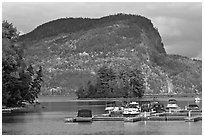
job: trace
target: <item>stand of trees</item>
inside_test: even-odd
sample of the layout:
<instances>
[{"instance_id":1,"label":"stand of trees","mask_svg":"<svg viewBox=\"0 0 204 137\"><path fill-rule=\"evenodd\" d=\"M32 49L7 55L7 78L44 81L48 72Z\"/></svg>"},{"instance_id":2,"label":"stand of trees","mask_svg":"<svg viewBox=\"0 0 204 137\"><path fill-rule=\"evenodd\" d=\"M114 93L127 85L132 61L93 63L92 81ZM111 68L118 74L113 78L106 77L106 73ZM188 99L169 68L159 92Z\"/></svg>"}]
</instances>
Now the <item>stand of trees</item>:
<instances>
[{"instance_id":1,"label":"stand of trees","mask_svg":"<svg viewBox=\"0 0 204 137\"><path fill-rule=\"evenodd\" d=\"M136 69L128 70L121 70L117 73L113 71L114 70L106 66L103 66L98 70L96 80L95 82L88 81L88 82L80 87L76 93L79 99L80 98L107 98L122 97L126 98L131 97L142 97L144 94L145 89L143 75L140 70Z\"/></svg>"},{"instance_id":2,"label":"stand of trees","mask_svg":"<svg viewBox=\"0 0 204 137\"><path fill-rule=\"evenodd\" d=\"M20 102L24 100L33 103L36 98L37 98L41 88L42 80L42 67L41 67L36 71L34 70L32 65L27 66L26 64L23 56L24 44L20 43L17 42L19 37L19 35L16 28L11 24L13 23L8 23L7 21L3 21L2 24L2 105L9 106L17 106Z\"/></svg>"}]
</instances>

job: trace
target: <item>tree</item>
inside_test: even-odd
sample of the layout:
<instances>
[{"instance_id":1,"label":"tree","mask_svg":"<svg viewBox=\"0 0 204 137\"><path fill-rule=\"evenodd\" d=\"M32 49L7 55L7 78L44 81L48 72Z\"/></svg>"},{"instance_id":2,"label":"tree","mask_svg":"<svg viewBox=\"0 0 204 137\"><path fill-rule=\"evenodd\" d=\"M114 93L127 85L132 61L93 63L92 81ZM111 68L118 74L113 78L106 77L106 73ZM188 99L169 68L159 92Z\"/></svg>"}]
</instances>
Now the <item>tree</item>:
<instances>
[{"instance_id":1,"label":"tree","mask_svg":"<svg viewBox=\"0 0 204 137\"><path fill-rule=\"evenodd\" d=\"M99 94L101 98L102 97L108 97L108 94L110 94L110 92L113 92L113 88L111 88L111 83L115 80L116 76L114 72L111 68L108 68L107 66L103 66L98 70L97 77L98 75L96 82L97 80L96 86L97 94Z\"/></svg>"},{"instance_id":2,"label":"tree","mask_svg":"<svg viewBox=\"0 0 204 137\"><path fill-rule=\"evenodd\" d=\"M106 66L102 66L98 71L97 73L96 84L92 84L91 81L90 81L83 86L82 86L78 89L77 94L78 98L93 98L120 97L142 97L144 94L145 88L144 83L144 77L140 70L136 69L122 69L117 72L119 73L115 73L113 69Z\"/></svg>"},{"instance_id":3,"label":"tree","mask_svg":"<svg viewBox=\"0 0 204 137\"><path fill-rule=\"evenodd\" d=\"M12 23L8 23L7 21L3 21L2 26L2 39L8 39L13 42L16 42L19 37L19 32L17 32L17 30L13 25Z\"/></svg>"},{"instance_id":4,"label":"tree","mask_svg":"<svg viewBox=\"0 0 204 137\"><path fill-rule=\"evenodd\" d=\"M136 69L131 71L130 70L129 76L130 80L129 78L129 82L132 92L132 93L134 97L138 97L141 98L144 94L145 89L144 82L145 84L143 77L143 76L140 70Z\"/></svg>"},{"instance_id":5,"label":"tree","mask_svg":"<svg viewBox=\"0 0 204 137\"><path fill-rule=\"evenodd\" d=\"M17 101L15 100L20 98L19 91L16 85L18 85L19 84L18 79L18 73L16 73L19 67L20 63L20 57L15 46L16 39L18 36L18 34L16 28L14 28L12 24L7 22L8 21L3 21L2 26L2 96L3 100L2 101L3 104L7 104L8 100L10 99L11 103ZM17 92L14 92L15 91Z\"/></svg>"},{"instance_id":6,"label":"tree","mask_svg":"<svg viewBox=\"0 0 204 137\"><path fill-rule=\"evenodd\" d=\"M85 98L86 97L86 93L84 87L82 86L80 86L76 92L77 97L80 98Z\"/></svg>"},{"instance_id":7,"label":"tree","mask_svg":"<svg viewBox=\"0 0 204 137\"><path fill-rule=\"evenodd\" d=\"M86 96L90 97L94 97L96 93L96 89L95 85L93 85L91 81L88 81L87 85L87 89L88 95Z\"/></svg>"},{"instance_id":8,"label":"tree","mask_svg":"<svg viewBox=\"0 0 204 137\"><path fill-rule=\"evenodd\" d=\"M130 94L131 90L130 92L131 88L130 90L129 77L128 72L130 71L127 70L123 70L123 69L119 71L120 86L120 88L122 95L121 93L122 97L130 97L131 95Z\"/></svg>"},{"instance_id":9,"label":"tree","mask_svg":"<svg viewBox=\"0 0 204 137\"><path fill-rule=\"evenodd\" d=\"M32 102L36 99L34 98L38 98L38 94L40 93L41 89L41 83L43 82L42 75L43 77L42 72L42 68L40 65L38 72L37 70L36 75L34 72L32 68L33 68L32 65L30 65L27 70L30 70L25 73L24 71L24 76L28 76L24 78L22 83L26 85L24 90L23 89L21 91L23 92L24 91L24 94L22 94L22 96L24 100L29 100L27 101ZM24 81L25 80L27 81Z\"/></svg>"},{"instance_id":10,"label":"tree","mask_svg":"<svg viewBox=\"0 0 204 137\"><path fill-rule=\"evenodd\" d=\"M8 23L7 21L3 21L2 26L2 99L3 97L2 102L3 105L12 106L16 106L20 100L26 100L30 102L33 102L37 96L37 95L40 91L42 80L42 68L41 66L35 75L35 73L31 64L28 68L25 62L23 54L24 48L24 44L16 42L18 41L19 35L16 28L14 27L13 27L12 23Z\"/></svg>"},{"instance_id":11,"label":"tree","mask_svg":"<svg viewBox=\"0 0 204 137\"><path fill-rule=\"evenodd\" d=\"M136 69L137 68L130 69L126 68L125 70L120 70L119 75L121 88L123 89L123 97L142 97L144 93L145 89L143 76L140 70Z\"/></svg>"}]
</instances>

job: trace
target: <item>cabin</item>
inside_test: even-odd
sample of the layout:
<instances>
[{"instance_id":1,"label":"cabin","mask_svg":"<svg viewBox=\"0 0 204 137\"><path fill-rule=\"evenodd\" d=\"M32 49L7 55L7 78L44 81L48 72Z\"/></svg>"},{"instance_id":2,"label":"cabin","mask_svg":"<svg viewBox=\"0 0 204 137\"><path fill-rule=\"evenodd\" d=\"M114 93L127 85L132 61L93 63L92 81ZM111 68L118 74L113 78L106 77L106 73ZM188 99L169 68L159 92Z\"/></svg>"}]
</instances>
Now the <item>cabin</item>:
<instances>
[{"instance_id":1,"label":"cabin","mask_svg":"<svg viewBox=\"0 0 204 137\"><path fill-rule=\"evenodd\" d=\"M199 110L199 106L196 104L189 104L187 108L187 110Z\"/></svg>"},{"instance_id":2,"label":"cabin","mask_svg":"<svg viewBox=\"0 0 204 137\"><path fill-rule=\"evenodd\" d=\"M83 109L81 110L79 110L77 116L78 117L92 117L92 111L91 110Z\"/></svg>"}]
</instances>

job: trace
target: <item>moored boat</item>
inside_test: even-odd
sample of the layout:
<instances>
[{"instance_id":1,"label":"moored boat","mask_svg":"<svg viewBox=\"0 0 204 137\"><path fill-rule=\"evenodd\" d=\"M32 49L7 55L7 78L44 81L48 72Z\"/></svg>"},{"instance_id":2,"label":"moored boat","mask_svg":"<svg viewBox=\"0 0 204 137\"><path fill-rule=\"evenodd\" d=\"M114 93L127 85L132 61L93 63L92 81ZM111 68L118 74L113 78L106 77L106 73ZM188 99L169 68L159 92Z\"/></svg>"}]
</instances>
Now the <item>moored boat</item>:
<instances>
[{"instance_id":1,"label":"moored boat","mask_svg":"<svg viewBox=\"0 0 204 137\"><path fill-rule=\"evenodd\" d=\"M194 100L196 102L200 102L201 100L197 95Z\"/></svg>"},{"instance_id":2,"label":"moored boat","mask_svg":"<svg viewBox=\"0 0 204 137\"><path fill-rule=\"evenodd\" d=\"M92 117L93 119L92 115L92 111L87 109L80 109L82 110L78 110L78 113L76 117L67 117L65 118L65 122L92 122Z\"/></svg>"},{"instance_id":3,"label":"moored boat","mask_svg":"<svg viewBox=\"0 0 204 137\"><path fill-rule=\"evenodd\" d=\"M139 106L139 103L135 102L131 102L124 108L123 112L123 116L135 116L140 114L141 112L141 110Z\"/></svg>"},{"instance_id":4,"label":"moored boat","mask_svg":"<svg viewBox=\"0 0 204 137\"><path fill-rule=\"evenodd\" d=\"M80 111L79 109L78 114L74 121L77 122L92 122L92 111L91 110L83 109L81 110Z\"/></svg>"},{"instance_id":5,"label":"moored boat","mask_svg":"<svg viewBox=\"0 0 204 137\"><path fill-rule=\"evenodd\" d=\"M170 98L166 107L166 110L170 112L177 112L181 111L181 109L177 104L177 103L176 99L172 98L171 99Z\"/></svg>"},{"instance_id":6,"label":"moored boat","mask_svg":"<svg viewBox=\"0 0 204 137\"><path fill-rule=\"evenodd\" d=\"M110 115L114 114L112 115L116 114L119 114L123 112L123 107L121 106L116 106L116 102L114 101L110 102L109 102L106 104L105 111Z\"/></svg>"},{"instance_id":7,"label":"moored boat","mask_svg":"<svg viewBox=\"0 0 204 137\"><path fill-rule=\"evenodd\" d=\"M165 110L164 105L158 102L159 103L155 103L152 105L150 110L152 110L150 112L156 113L160 113L165 112Z\"/></svg>"},{"instance_id":8,"label":"moored boat","mask_svg":"<svg viewBox=\"0 0 204 137\"><path fill-rule=\"evenodd\" d=\"M105 111L109 111L108 112L113 110L116 106L116 102L114 101L110 101L112 102L107 102L106 104Z\"/></svg>"},{"instance_id":9,"label":"moored boat","mask_svg":"<svg viewBox=\"0 0 204 137\"><path fill-rule=\"evenodd\" d=\"M187 106L187 110L200 110L198 105L196 104L190 104Z\"/></svg>"}]
</instances>

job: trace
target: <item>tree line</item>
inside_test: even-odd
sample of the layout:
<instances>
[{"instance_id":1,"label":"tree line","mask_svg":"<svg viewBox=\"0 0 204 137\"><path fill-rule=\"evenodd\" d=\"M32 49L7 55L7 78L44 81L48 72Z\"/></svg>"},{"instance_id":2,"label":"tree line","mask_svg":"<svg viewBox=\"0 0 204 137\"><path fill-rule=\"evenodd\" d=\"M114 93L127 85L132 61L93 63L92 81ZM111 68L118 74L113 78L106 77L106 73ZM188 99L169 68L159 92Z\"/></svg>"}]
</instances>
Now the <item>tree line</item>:
<instances>
[{"instance_id":1,"label":"tree line","mask_svg":"<svg viewBox=\"0 0 204 137\"><path fill-rule=\"evenodd\" d=\"M123 69L116 72L111 68L107 66L103 65L98 71L96 75L96 80L94 81L95 82L89 81L80 87L79 88L76 93L79 99L80 98L106 98L125 97L123 98L137 97L141 98L144 94L145 88L144 83L144 77L140 70L136 69L129 69L123 70Z\"/></svg>"}]
</instances>

